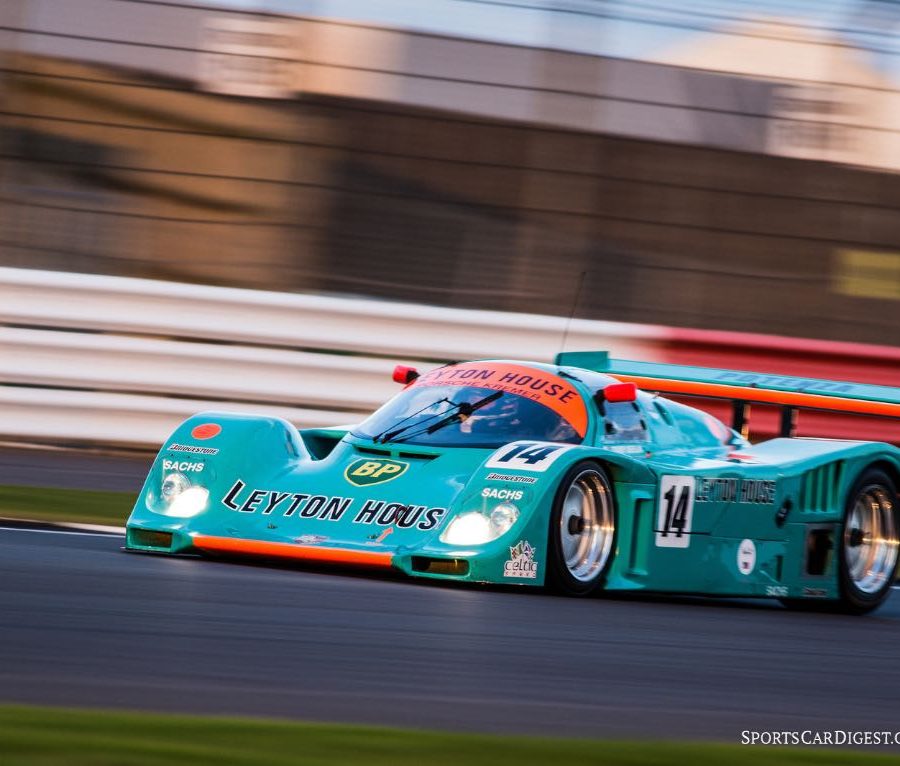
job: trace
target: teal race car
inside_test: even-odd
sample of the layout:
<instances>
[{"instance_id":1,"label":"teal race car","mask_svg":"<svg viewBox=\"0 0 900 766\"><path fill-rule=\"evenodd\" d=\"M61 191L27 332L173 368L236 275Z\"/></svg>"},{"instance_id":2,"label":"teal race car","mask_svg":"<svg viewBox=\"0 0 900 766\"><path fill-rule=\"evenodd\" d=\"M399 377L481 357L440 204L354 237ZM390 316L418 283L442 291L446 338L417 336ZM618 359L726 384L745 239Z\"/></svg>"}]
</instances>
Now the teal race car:
<instances>
[{"instance_id":1,"label":"teal race car","mask_svg":"<svg viewBox=\"0 0 900 766\"><path fill-rule=\"evenodd\" d=\"M791 606L821 606L862 614L886 599L897 569L900 450L886 443L793 437L799 408L900 418L900 389L701 368L612 360L603 352L560 353L553 365L499 359L449 364L420 375L414 368L398 367L393 376L405 388L361 424L350 427L300 430L280 418L206 412L184 421L161 448L127 524L127 550L173 554L244 555L397 570L412 576L457 581L551 587L563 593L582 596L602 590L776 598ZM781 437L752 444L742 434L753 402L781 408ZM660 393L729 399L735 413L730 427L704 411L661 397Z\"/></svg>"}]
</instances>

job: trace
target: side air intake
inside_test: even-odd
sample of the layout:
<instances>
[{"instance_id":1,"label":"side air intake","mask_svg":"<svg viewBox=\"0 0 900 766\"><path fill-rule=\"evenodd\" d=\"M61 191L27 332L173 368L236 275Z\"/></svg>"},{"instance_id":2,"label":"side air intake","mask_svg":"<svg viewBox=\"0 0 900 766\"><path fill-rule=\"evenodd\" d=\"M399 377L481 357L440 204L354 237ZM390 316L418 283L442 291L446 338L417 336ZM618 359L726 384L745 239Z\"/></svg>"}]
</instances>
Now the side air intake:
<instances>
[{"instance_id":1,"label":"side air intake","mask_svg":"<svg viewBox=\"0 0 900 766\"><path fill-rule=\"evenodd\" d=\"M800 491L799 503L801 511L815 513L832 511L836 510L840 501L840 487L843 471L843 462L839 461L809 471L803 476Z\"/></svg>"}]
</instances>

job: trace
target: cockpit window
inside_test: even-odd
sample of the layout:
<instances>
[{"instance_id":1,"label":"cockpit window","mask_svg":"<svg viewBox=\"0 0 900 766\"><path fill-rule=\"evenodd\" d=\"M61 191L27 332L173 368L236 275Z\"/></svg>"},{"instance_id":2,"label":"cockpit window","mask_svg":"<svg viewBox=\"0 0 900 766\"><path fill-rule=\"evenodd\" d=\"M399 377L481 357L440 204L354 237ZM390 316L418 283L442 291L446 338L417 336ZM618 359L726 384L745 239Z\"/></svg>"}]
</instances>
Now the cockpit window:
<instances>
[{"instance_id":1,"label":"cockpit window","mask_svg":"<svg viewBox=\"0 0 900 766\"><path fill-rule=\"evenodd\" d=\"M633 442L646 441L648 437L646 423L636 402L606 402L604 406L605 414L605 442Z\"/></svg>"},{"instance_id":2,"label":"cockpit window","mask_svg":"<svg viewBox=\"0 0 900 766\"><path fill-rule=\"evenodd\" d=\"M498 447L515 440L532 440L571 443L581 443L586 430L587 418L585 404L579 392L563 378L543 370L505 363L466 363L441 368L425 375L377 411L353 431L354 435L374 441L439 446Z\"/></svg>"}]
</instances>

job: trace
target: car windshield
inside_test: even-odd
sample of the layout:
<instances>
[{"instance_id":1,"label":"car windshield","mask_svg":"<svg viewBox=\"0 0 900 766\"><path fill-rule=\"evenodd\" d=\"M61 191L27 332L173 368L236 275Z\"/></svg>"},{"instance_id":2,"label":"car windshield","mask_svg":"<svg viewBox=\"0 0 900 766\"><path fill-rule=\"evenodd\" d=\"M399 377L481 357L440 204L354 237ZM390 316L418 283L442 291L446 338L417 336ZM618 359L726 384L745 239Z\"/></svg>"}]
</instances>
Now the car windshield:
<instances>
[{"instance_id":1,"label":"car windshield","mask_svg":"<svg viewBox=\"0 0 900 766\"><path fill-rule=\"evenodd\" d=\"M379 441L438 446L497 447L509 442L523 439L575 443L582 439L568 421L548 407L519 395L494 391L486 388L447 386L446 387L410 388L389 402L353 431L354 435Z\"/></svg>"},{"instance_id":2,"label":"car windshield","mask_svg":"<svg viewBox=\"0 0 900 766\"><path fill-rule=\"evenodd\" d=\"M580 395L571 385L558 376L539 370L499 363L469 363L445 367L430 373L383 406L353 431L354 436L381 441L436 446L497 447L512 441L527 440L580 443L586 429L586 411ZM483 385L466 385L474 377Z\"/></svg>"}]
</instances>

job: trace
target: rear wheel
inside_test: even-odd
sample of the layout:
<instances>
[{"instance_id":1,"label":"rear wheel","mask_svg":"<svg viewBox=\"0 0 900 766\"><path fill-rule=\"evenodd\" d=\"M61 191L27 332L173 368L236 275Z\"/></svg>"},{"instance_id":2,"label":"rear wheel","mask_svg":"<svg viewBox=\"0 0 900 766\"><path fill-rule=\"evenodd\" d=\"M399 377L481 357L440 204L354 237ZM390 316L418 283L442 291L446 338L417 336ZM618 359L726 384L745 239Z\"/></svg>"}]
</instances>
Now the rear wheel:
<instances>
[{"instance_id":1,"label":"rear wheel","mask_svg":"<svg viewBox=\"0 0 900 766\"><path fill-rule=\"evenodd\" d=\"M836 602L818 602L814 600L784 599L783 603L791 608L841 611L857 614L864 614L877 608L887 597L896 575L900 545L900 531L897 489L890 476L880 469L870 468L862 473L849 492L845 507L843 528L837 546L840 600Z\"/></svg>"},{"instance_id":2,"label":"rear wheel","mask_svg":"<svg viewBox=\"0 0 900 766\"><path fill-rule=\"evenodd\" d=\"M548 583L557 590L568 595L587 595L601 586L613 557L616 527L616 512L611 483L604 469L592 461L583 461L573 466L565 475L558 488L550 518Z\"/></svg>"},{"instance_id":3,"label":"rear wheel","mask_svg":"<svg viewBox=\"0 0 900 766\"><path fill-rule=\"evenodd\" d=\"M865 613L878 607L887 596L895 577L900 549L900 535L898 531L898 514L897 489L890 477L880 469L869 469L862 474L849 494L845 512L844 527L839 546L839 571L842 605L846 610L856 613Z\"/></svg>"}]
</instances>

